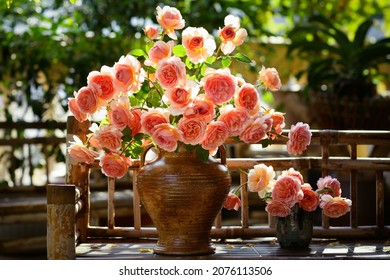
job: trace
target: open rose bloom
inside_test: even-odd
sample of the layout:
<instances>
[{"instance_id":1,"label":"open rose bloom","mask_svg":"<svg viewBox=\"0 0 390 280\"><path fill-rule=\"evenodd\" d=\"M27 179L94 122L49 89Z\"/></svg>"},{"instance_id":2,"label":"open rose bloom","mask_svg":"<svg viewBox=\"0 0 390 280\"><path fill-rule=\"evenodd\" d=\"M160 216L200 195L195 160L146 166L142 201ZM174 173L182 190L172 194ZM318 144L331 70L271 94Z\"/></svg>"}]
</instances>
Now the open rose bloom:
<instances>
[{"instance_id":1,"label":"open rose bloom","mask_svg":"<svg viewBox=\"0 0 390 280\"><path fill-rule=\"evenodd\" d=\"M295 205L299 205L304 211L311 212L315 211L319 206L325 215L331 218L337 218L348 213L352 204L351 200L341 197L341 189L340 182L335 178L328 176L321 178L317 181L317 188L315 191L310 184L305 182L302 174L298 171L292 168L282 171L278 177L272 166L267 166L264 164L258 164L248 171L248 190L254 192L258 192L260 198L266 202L266 206L265 210L272 216L285 217L291 214L291 208Z\"/></svg>"},{"instance_id":2,"label":"open rose bloom","mask_svg":"<svg viewBox=\"0 0 390 280\"><path fill-rule=\"evenodd\" d=\"M139 158L147 143L153 143L156 147L173 153L180 143L194 146L199 157L203 160L215 154L219 146L227 142L237 141L248 143L267 143L280 136L285 125L284 114L266 106L261 97L266 90L275 91L280 89L281 82L276 68L262 66L256 82L252 84L229 67L238 64L234 69L241 69L252 62L248 56L238 52L238 48L243 44L248 35L246 30L240 24L240 18L228 14L224 21L212 31L198 26L185 26L185 22L179 10L173 7L165 6L156 8L156 24L144 27L146 42L144 48L133 50L119 58L110 65L104 65L98 70L92 70L86 78L86 85L74 92L74 97L69 99L69 110L79 122L89 120L96 121L95 116L103 117L99 126L94 128L84 143L76 142L71 143L69 149L71 156L80 162L89 163L100 158L103 173L110 177L120 178L125 175L133 159ZM289 141L290 150L295 153L303 151L310 142L309 127L299 124L295 128ZM263 172L268 175L262 183L256 184L255 188L265 193L273 173L268 171ZM297 191L293 199L300 199L303 193Z\"/></svg>"}]
</instances>

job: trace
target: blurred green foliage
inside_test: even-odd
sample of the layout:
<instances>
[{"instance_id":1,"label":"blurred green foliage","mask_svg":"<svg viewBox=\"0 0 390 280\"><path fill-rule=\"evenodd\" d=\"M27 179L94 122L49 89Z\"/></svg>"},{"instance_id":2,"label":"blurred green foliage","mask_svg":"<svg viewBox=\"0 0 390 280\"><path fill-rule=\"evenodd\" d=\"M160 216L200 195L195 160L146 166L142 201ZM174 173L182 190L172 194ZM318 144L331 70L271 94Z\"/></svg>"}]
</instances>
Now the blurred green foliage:
<instances>
[{"instance_id":1,"label":"blurred green foliage","mask_svg":"<svg viewBox=\"0 0 390 280\"><path fill-rule=\"evenodd\" d=\"M93 70L99 70L102 65L112 65L122 55L143 44L143 28L145 24L155 22L155 9L157 5L166 5L178 7L186 21L186 26L202 26L210 31L223 25L224 17L231 13L240 17L242 26L248 30L250 38L268 42L270 38L286 39L285 34L298 22L304 21L312 14L323 14L347 30L355 30L356 26L368 15L378 14L384 19L384 32L389 32L390 10L388 0L317 0L307 1L291 0L221 0L217 1L205 0L158 1L154 0L133 1L103 0L0 0L0 105L0 121L39 120L62 120L67 110L67 98L73 95L73 92L85 84L88 73Z\"/></svg>"}]
</instances>

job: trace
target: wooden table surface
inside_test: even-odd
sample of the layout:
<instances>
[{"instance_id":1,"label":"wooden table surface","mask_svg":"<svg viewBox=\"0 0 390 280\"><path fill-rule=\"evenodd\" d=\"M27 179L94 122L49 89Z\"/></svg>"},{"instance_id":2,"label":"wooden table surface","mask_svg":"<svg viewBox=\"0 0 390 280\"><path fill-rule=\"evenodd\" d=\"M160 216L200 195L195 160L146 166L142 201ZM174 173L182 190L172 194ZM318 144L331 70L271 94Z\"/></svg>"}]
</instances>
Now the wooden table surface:
<instances>
[{"instance_id":1,"label":"wooden table surface","mask_svg":"<svg viewBox=\"0 0 390 280\"><path fill-rule=\"evenodd\" d=\"M205 256L191 256L187 257L167 256L157 255L153 253L154 242L140 243L118 243L106 244L88 243L82 244L77 247L77 259L128 259L126 260L152 259L221 259L303 259L390 259L390 240L371 240L349 241L323 240L313 240L308 249L282 249L277 243L275 238L262 238L264 239L249 240L245 241L239 240L228 240L224 242L214 242L216 249L216 253Z\"/></svg>"}]
</instances>

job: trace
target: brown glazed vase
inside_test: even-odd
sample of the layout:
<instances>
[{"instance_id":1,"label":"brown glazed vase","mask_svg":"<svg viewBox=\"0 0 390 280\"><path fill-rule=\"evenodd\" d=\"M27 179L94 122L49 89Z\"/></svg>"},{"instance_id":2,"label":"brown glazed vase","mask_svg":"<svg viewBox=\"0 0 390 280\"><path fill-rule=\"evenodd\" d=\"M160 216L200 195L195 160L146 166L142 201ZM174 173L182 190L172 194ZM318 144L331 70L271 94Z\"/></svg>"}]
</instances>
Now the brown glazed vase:
<instances>
[{"instance_id":1,"label":"brown glazed vase","mask_svg":"<svg viewBox=\"0 0 390 280\"><path fill-rule=\"evenodd\" d=\"M292 207L290 216L284 217L276 217L276 236L279 244L281 248L308 248L312 239L313 225L313 212L308 212L300 208L298 204L296 204Z\"/></svg>"},{"instance_id":2,"label":"brown glazed vase","mask_svg":"<svg viewBox=\"0 0 390 280\"><path fill-rule=\"evenodd\" d=\"M230 189L231 177L226 165L226 154L224 148L220 146L221 162L211 157L205 162L199 159L194 151L187 151L182 144L176 152L167 152L160 149L156 160L144 165L146 150L141 159L141 167L137 176L137 186L141 201L158 231L158 240L153 252L162 255L204 255L214 253L215 249L210 238L210 232L215 219L221 209Z\"/></svg>"}]
</instances>

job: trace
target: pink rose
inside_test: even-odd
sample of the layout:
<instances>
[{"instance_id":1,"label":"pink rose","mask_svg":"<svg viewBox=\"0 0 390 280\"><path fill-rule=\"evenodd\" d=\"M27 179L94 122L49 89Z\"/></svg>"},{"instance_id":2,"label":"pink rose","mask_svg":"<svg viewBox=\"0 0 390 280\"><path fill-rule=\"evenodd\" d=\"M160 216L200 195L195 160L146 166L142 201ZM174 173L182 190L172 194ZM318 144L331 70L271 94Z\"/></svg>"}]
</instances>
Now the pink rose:
<instances>
[{"instance_id":1,"label":"pink rose","mask_svg":"<svg viewBox=\"0 0 390 280\"><path fill-rule=\"evenodd\" d=\"M241 140L246 143L257 143L263 139L267 138L267 134L270 130L272 124L272 120L269 115L266 115L262 116L258 114L249 119L245 126L245 127L239 136L240 140Z\"/></svg>"},{"instance_id":2,"label":"pink rose","mask_svg":"<svg viewBox=\"0 0 390 280\"><path fill-rule=\"evenodd\" d=\"M116 62L112 68L112 74L114 77L114 86L116 90L120 92L127 93L127 92L132 93L140 89L145 77L145 73L141 66L141 64L136 58L131 55L127 55L121 57L118 62Z\"/></svg>"},{"instance_id":3,"label":"pink rose","mask_svg":"<svg viewBox=\"0 0 390 280\"><path fill-rule=\"evenodd\" d=\"M182 139L181 132L174 126L168 123L165 123L157 125L153 133L152 138L155 144L165 151L172 152L176 150L177 149L178 141L182 141Z\"/></svg>"},{"instance_id":4,"label":"pink rose","mask_svg":"<svg viewBox=\"0 0 390 280\"><path fill-rule=\"evenodd\" d=\"M121 139L123 135L122 132L115 127L110 125L103 125L95 132L90 141L92 145L99 149L103 149L104 148L108 149L112 151L119 149L121 147L122 139Z\"/></svg>"},{"instance_id":5,"label":"pink rose","mask_svg":"<svg viewBox=\"0 0 390 280\"><path fill-rule=\"evenodd\" d=\"M144 28L144 32L147 37L151 40L153 40L157 39L159 35L159 31L157 27L151 26L147 26Z\"/></svg>"},{"instance_id":6,"label":"pink rose","mask_svg":"<svg viewBox=\"0 0 390 280\"><path fill-rule=\"evenodd\" d=\"M223 122L227 125L229 133L229 136L238 136L243 130L244 129L247 122L250 118L249 111L244 108L235 108L234 109L232 105L226 105L226 106L220 109L220 115L218 119L218 120Z\"/></svg>"},{"instance_id":7,"label":"pink rose","mask_svg":"<svg viewBox=\"0 0 390 280\"><path fill-rule=\"evenodd\" d=\"M232 15L225 16L224 22L225 26L217 32L222 42L221 45L221 49L224 54L227 55L234 51L235 47L243 44L244 40L247 36L247 32L244 28L240 28L240 19Z\"/></svg>"},{"instance_id":8,"label":"pink rose","mask_svg":"<svg viewBox=\"0 0 390 280\"><path fill-rule=\"evenodd\" d=\"M223 145L223 144L229 136L228 129L225 123L224 123L220 121L213 121L207 126L205 139L203 140L201 144L203 149L207 150L211 150L210 151L211 154L215 154L219 146Z\"/></svg>"},{"instance_id":9,"label":"pink rose","mask_svg":"<svg viewBox=\"0 0 390 280\"><path fill-rule=\"evenodd\" d=\"M169 105L169 110L172 115L176 116L184 113L185 110L190 106L191 106L196 96L199 91L199 87L197 85L195 81L188 80L183 86L181 85L168 89L164 92L163 101Z\"/></svg>"},{"instance_id":10,"label":"pink rose","mask_svg":"<svg viewBox=\"0 0 390 280\"><path fill-rule=\"evenodd\" d=\"M182 132L183 142L187 144L196 145L202 142L206 136L206 133L207 123L203 120L195 118L181 118L179 122L178 123L178 129Z\"/></svg>"},{"instance_id":11,"label":"pink rose","mask_svg":"<svg viewBox=\"0 0 390 280\"><path fill-rule=\"evenodd\" d=\"M184 28L185 24L185 20L183 19L181 14L179 10L173 7L165 6L163 8L159 7L157 7L157 21L161 26L169 37L175 40L177 39L177 37L174 31L174 30L178 30Z\"/></svg>"},{"instance_id":12,"label":"pink rose","mask_svg":"<svg viewBox=\"0 0 390 280\"><path fill-rule=\"evenodd\" d=\"M88 164L92 164L97 156L99 155L98 153L92 150L87 148L78 137L74 136L74 138L75 142L70 142L70 145L67 150L70 156L79 162L87 163Z\"/></svg>"},{"instance_id":13,"label":"pink rose","mask_svg":"<svg viewBox=\"0 0 390 280\"><path fill-rule=\"evenodd\" d=\"M274 68L265 68L263 65L262 68L260 72L259 73L259 77L261 81L268 89L272 91L276 91L280 89L281 87L281 81L278 74L277 70Z\"/></svg>"},{"instance_id":14,"label":"pink rose","mask_svg":"<svg viewBox=\"0 0 390 280\"><path fill-rule=\"evenodd\" d=\"M319 195L313 190L309 184L306 183L302 185L301 188L303 192L303 199L299 201L299 206L304 210L308 212L311 212L316 210L320 202Z\"/></svg>"},{"instance_id":15,"label":"pink rose","mask_svg":"<svg viewBox=\"0 0 390 280\"><path fill-rule=\"evenodd\" d=\"M99 96L99 98L106 102L110 101L114 96L116 93L116 91L114 87L114 83L113 78L111 74L111 70L108 66L103 66L100 72L98 71L94 71L90 72L87 78L87 82L89 86L90 85L94 84L100 87Z\"/></svg>"},{"instance_id":16,"label":"pink rose","mask_svg":"<svg viewBox=\"0 0 390 280\"><path fill-rule=\"evenodd\" d=\"M145 60L145 65L149 66L153 66L157 65L159 61L165 58L169 58L171 56L173 47L174 47L174 42L172 41L167 42L161 41L157 41L159 42L155 42L154 46L149 50L148 55L148 59Z\"/></svg>"},{"instance_id":17,"label":"pink rose","mask_svg":"<svg viewBox=\"0 0 390 280\"><path fill-rule=\"evenodd\" d=\"M179 57L174 56L172 57L166 58L159 61L157 65L157 69L155 75L160 84L164 89L168 89L176 86L182 83L185 83L186 79L186 68L185 64L181 61Z\"/></svg>"},{"instance_id":18,"label":"pink rose","mask_svg":"<svg viewBox=\"0 0 390 280\"><path fill-rule=\"evenodd\" d=\"M99 164L101 168L103 174L104 174L109 177L114 178L122 178L128 172L128 168L131 164L130 160L122 155L120 155L116 153L106 153L100 160Z\"/></svg>"},{"instance_id":19,"label":"pink rose","mask_svg":"<svg viewBox=\"0 0 390 280\"><path fill-rule=\"evenodd\" d=\"M81 112L80 108L79 107L75 98L69 98L68 103L68 107L70 111L76 119L79 122L83 122L88 119L88 114Z\"/></svg>"},{"instance_id":20,"label":"pink rose","mask_svg":"<svg viewBox=\"0 0 390 280\"><path fill-rule=\"evenodd\" d=\"M237 81L234 76L231 75L229 69L221 69L215 70L209 68L206 72L206 74L201 81L201 85L204 85L205 94L208 99L216 105L220 105L221 104L229 101L234 95L236 91L237 87Z\"/></svg>"},{"instance_id":21,"label":"pink rose","mask_svg":"<svg viewBox=\"0 0 390 280\"><path fill-rule=\"evenodd\" d=\"M256 89L252 84L246 83L241 86L241 87L238 92L235 96L235 106L238 107L242 107L247 109L251 115L253 115L258 112L259 112L260 107L259 94Z\"/></svg>"},{"instance_id":22,"label":"pink rose","mask_svg":"<svg viewBox=\"0 0 390 280\"><path fill-rule=\"evenodd\" d=\"M108 110L108 116L110 124L111 124L118 129L121 130L125 129L128 126L131 119L132 118L130 110L130 105L127 97L122 97L117 100L113 100L110 104L110 110Z\"/></svg>"},{"instance_id":23,"label":"pink rose","mask_svg":"<svg viewBox=\"0 0 390 280\"><path fill-rule=\"evenodd\" d=\"M227 197L224 203L223 207L228 210L234 210L238 211L241 205L241 201L239 197L233 193L230 192Z\"/></svg>"},{"instance_id":24,"label":"pink rose","mask_svg":"<svg viewBox=\"0 0 390 280\"><path fill-rule=\"evenodd\" d=\"M145 112L141 115L141 119L142 131L147 134L152 135L153 135L157 125L165 123L169 123L169 118L168 120L169 113L161 109L157 108L158 109L150 109L149 111Z\"/></svg>"},{"instance_id":25,"label":"pink rose","mask_svg":"<svg viewBox=\"0 0 390 280\"><path fill-rule=\"evenodd\" d=\"M289 139L287 142L287 150L289 154L296 154L294 155L301 154L305 150L310 143L312 134L311 134L309 125L301 122L298 122L296 125L292 125L288 135Z\"/></svg>"},{"instance_id":26,"label":"pink rose","mask_svg":"<svg viewBox=\"0 0 390 280\"><path fill-rule=\"evenodd\" d=\"M183 114L185 118L194 118L201 119L207 122L207 123L210 122L213 118L215 114L214 104L209 100L208 100L204 94L201 94L196 97L192 105L187 108L184 112Z\"/></svg>"},{"instance_id":27,"label":"pink rose","mask_svg":"<svg viewBox=\"0 0 390 280\"><path fill-rule=\"evenodd\" d=\"M265 208L265 209L270 215L275 216L282 217L286 217L291 214L291 208L283 202L275 200L270 200L272 201L268 202Z\"/></svg>"},{"instance_id":28,"label":"pink rose","mask_svg":"<svg viewBox=\"0 0 390 280\"><path fill-rule=\"evenodd\" d=\"M87 114L91 114L97 111L98 110L99 102L100 89L94 86L85 86L81 88L80 88L78 92L75 95L77 105L81 112Z\"/></svg>"},{"instance_id":29,"label":"pink rose","mask_svg":"<svg viewBox=\"0 0 390 280\"><path fill-rule=\"evenodd\" d=\"M292 176L283 176L278 178L275 182L272 192L272 199L275 200L280 201L291 207L296 203L303 198L303 193L301 189L301 185L298 179Z\"/></svg>"},{"instance_id":30,"label":"pink rose","mask_svg":"<svg viewBox=\"0 0 390 280\"><path fill-rule=\"evenodd\" d=\"M329 195L323 195L321 198L320 206L323 210L325 215L331 218L337 218L344 215L350 211L350 207L352 204L351 200L339 197L333 197Z\"/></svg>"},{"instance_id":31,"label":"pink rose","mask_svg":"<svg viewBox=\"0 0 390 280\"><path fill-rule=\"evenodd\" d=\"M188 27L183 31L182 36L182 43L186 50L186 53L191 62L195 64L199 63L203 63L208 57L212 56L216 48L216 44L212 36L210 36L207 30L203 28Z\"/></svg>"},{"instance_id":32,"label":"pink rose","mask_svg":"<svg viewBox=\"0 0 390 280\"><path fill-rule=\"evenodd\" d=\"M248 176L248 189L252 192L258 192L258 193L261 198L264 198L266 193L272 191L273 184L271 184L276 174L272 166L267 166L264 164L257 164L249 171Z\"/></svg>"},{"instance_id":33,"label":"pink rose","mask_svg":"<svg viewBox=\"0 0 390 280\"><path fill-rule=\"evenodd\" d=\"M317 181L317 185L318 189L317 192L319 192L321 194L327 194L332 196L333 197L337 197L341 196L341 185L339 181L335 178L332 178L331 176L327 176L323 178L321 178Z\"/></svg>"}]
</instances>

